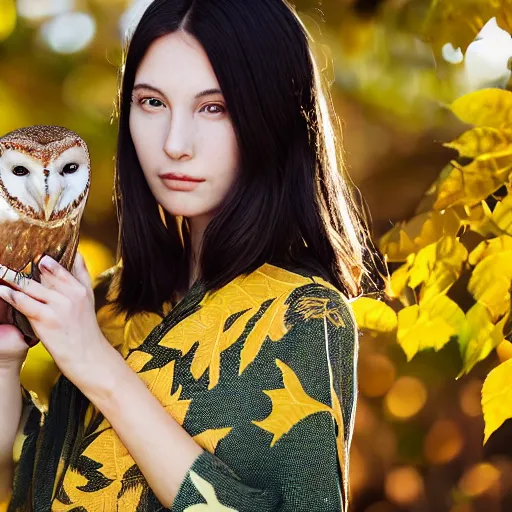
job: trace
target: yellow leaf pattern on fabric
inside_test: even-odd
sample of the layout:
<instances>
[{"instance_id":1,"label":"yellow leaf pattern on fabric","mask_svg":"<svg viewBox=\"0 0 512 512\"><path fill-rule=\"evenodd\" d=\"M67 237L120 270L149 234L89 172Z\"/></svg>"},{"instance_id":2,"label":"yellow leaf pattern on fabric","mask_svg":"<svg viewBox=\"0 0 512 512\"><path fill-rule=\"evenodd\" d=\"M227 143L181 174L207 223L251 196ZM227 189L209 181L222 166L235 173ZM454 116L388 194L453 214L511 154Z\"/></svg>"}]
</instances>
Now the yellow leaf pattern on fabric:
<instances>
[{"instance_id":1,"label":"yellow leaf pattern on fabric","mask_svg":"<svg viewBox=\"0 0 512 512\"><path fill-rule=\"evenodd\" d=\"M452 111L459 119L468 124L479 126L491 127L500 129L512 127L512 93L508 91L494 88L483 89L464 95L453 102L450 107Z\"/></svg>"},{"instance_id":2,"label":"yellow leaf pattern on fabric","mask_svg":"<svg viewBox=\"0 0 512 512\"><path fill-rule=\"evenodd\" d=\"M230 311L226 316L226 308L216 304L207 304L192 317L184 319L181 323L159 342L162 347L178 349L184 354L188 353L197 342L199 343L191 365L191 372L196 381L204 374L206 370L210 369L209 389L213 388L218 382L220 377L220 354L236 342L245 329L245 323L239 317L230 328L224 332L224 326L227 318L238 311Z\"/></svg>"},{"instance_id":3,"label":"yellow leaf pattern on fabric","mask_svg":"<svg viewBox=\"0 0 512 512\"><path fill-rule=\"evenodd\" d=\"M129 319L125 326L124 337L124 342L122 350L122 354L125 358L131 349L137 348L142 343L155 327L159 325L162 321L162 317L156 314L143 312L136 315Z\"/></svg>"},{"instance_id":4,"label":"yellow leaf pattern on fabric","mask_svg":"<svg viewBox=\"0 0 512 512\"><path fill-rule=\"evenodd\" d=\"M237 278L223 288L221 295L215 295L216 301L209 301L209 294L203 299L200 310L190 317L183 320L160 341L159 345L179 350L184 354L188 353L198 341L199 345L195 353L191 367L191 373L197 381L209 368L209 391L216 386L220 377L220 355L237 341L244 331L249 318L258 312L263 302L270 299L276 299L258 321L245 342L241 357L241 372L255 359L265 339L264 333L268 333L272 340L276 341L283 337L287 330L283 320L287 307L278 299L302 284L306 284L311 281L303 277L270 265L263 265L260 269L247 276ZM229 317L236 314L241 314L228 329L224 331L225 324Z\"/></svg>"},{"instance_id":5,"label":"yellow leaf pattern on fabric","mask_svg":"<svg viewBox=\"0 0 512 512\"><path fill-rule=\"evenodd\" d=\"M109 304L100 308L97 314L98 323L103 334L111 344L115 348L126 358L130 350L138 347L155 327L161 323L162 317L153 313L138 313L126 322L126 315L117 313L113 305Z\"/></svg>"},{"instance_id":6,"label":"yellow leaf pattern on fabric","mask_svg":"<svg viewBox=\"0 0 512 512\"><path fill-rule=\"evenodd\" d=\"M302 297L299 301L297 311L302 314L304 319L320 319L325 317L334 325L339 328L346 326L341 316L337 307L333 308L329 308L330 301L328 298L306 297Z\"/></svg>"},{"instance_id":7,"label":"yellow leaf pattern on fabric","mask_svg":"<svg viewBox=\"0 0 512 512\"><path fill-rule=\"evenodd\" d=\"M110 342L111 345L119 351L124 342L124 330L126 322L125 316L117 314L114 308L111 304L109 304L99 309L97 313L97 320L101 330L106 339Z\"/></svg>"},{"instance_id":8,"label":"yellow leaf pattern on fabric","mask_svg":"<svg viewBox=\"0 0 512 512\"><path fill-rule=\"evenodd\" d=\"M482 392L482 406L485 423L485 434L484 443L486 443L493 432L494 432L508 419L512 418L512 358L498 366L489 373L483 385Z\"/></svg>"},{"instance_id":9,"label":"yellow leaf pattern on fabric","mask_svg":"<svg viewBox=\"0 0 512 512\"><path fill-rule=\"evenodd\" d=\"M443 294L423 302L418 305L413 305L400 310L398 314L398 323L397 338L409 361L414 357L418 351L428 349L440 350L450 340L451 336L457 335L464 325L465 317L464 313L456 303Z\"/></svg>"},{"instance_id":10,"label":"yellow leaf pattern on fabric","mask_svg":"<svg viewBox=\"0 0 512 512\"><path fill-rule=\"evenodd\" d=\"M175 365L176 361L172 360L166 365L161 368L157 368L143 372L139 371L152 359L152 356L143 352L136 351L131 353L127 360L128 365L132 368L145 383L151 392L162 404L168 413L181 425L183 424L185 417L190 405L191 400L179 400L182 390L181 384L174 394L170 394L174 380Z\"/></svg>"},{"instance_id":11,"label":"yellow leaf pattern on fabric","mask_svg":"<svg viewBox=\"0 0 512 512\"><path fill-rule=\"evenodd\" d=\"M358 328L374 333L393 333L397 328L397 315L395 311L382 301L369 298L370 297L361 297L352 302L352 307Z\"/></svg>"},{"instance_id":12,"label":"yellow leaf pattern on fabric","mask_svg":"<svg viewBox=\"0 0 512 512\"><path fill-rule=\"evenodd\" d=\"M495 324L488 308L483 304L477 301L466 314L466 318L459 337L459 342L460 348L463 358L463 368L459 375L459 377L468 372L473 368L475 364L484 359L488 356L490 352L502 342L504 338L503 329L508 319L508 314Z\"/></svg>"},{"instance_id":13,"label":"yellow leaf pattern on fabric","mask_svg":"<svg viewBox=\"0 0 512 512\"><path fill-rule=\"evenodd\" d=\"M218 500L213 485L208 482L196 473L190 470L189 474L191 480L196 488L205 499L207 503L197 504L193 505L184 509L184 512L238 512L238 510L222 505Z\"/></svg>"},{"instance_id":14,"label":"yellow leaf pattern on fabric","mask_svg":"<svg viewBox=\"0 0 512 512\"><path fill-rule=\"evenodd\" d=\"M278 341L286 334L287 330L284 317L288 308L288 306L278 297L265 312L261 319L257 322L255 327L247 337L241 352L239 374L241 375L248 365L254 361L267 337L272 341Z\"/></svg>"},{"instance_id":15,"label":"yellow leaf pattern on fabric","mask_svg":"<svg viewBox=\"0 0 512 512\"><path fill-rule=\"evenodd\" d=\"M271 448L284 435L290 431L292 427L305 418L315 413L324 411L331 412L331 408L307 395L302 386L298 378L291 368L281 361L276 359L276 363L283 375L283 382L285 387L281 389L263 391L266 395L270 397L272 402L272 411L268 417L261 421L251 421L257 426L273 434L273 438L271 442Z\"/></svg>"},{"instance_id":16,"label":"yellow leaf pattern on fabric","mask_svg":"<svg viewBox=\"0 0 512 512\"><path fill-rule=\"evenodd\" d=\"M227 436L232 429L230 426L226 428L214 429L210 429L203 432L193 437L194 441L195 441L203 448L213 454L215 451L219 442Z\"/></svg>"}]
</instances>

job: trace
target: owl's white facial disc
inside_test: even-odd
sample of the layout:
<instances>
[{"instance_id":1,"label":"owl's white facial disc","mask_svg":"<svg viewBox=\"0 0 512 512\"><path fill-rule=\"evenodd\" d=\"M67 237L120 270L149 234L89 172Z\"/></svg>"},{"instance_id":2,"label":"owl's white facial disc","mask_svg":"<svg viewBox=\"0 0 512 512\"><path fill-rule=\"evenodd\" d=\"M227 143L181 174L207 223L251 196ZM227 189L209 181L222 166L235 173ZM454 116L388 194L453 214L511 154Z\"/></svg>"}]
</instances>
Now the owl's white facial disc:
<instances>
[{"instance_id":1,"label":"owl's white facial disc","mask_svg":"<svg viewBox=\"0 0 512 512\"><path fill-rule=\"evenodd\" d=\"M13 150L6 150L0 159L0 177L7 193L24 207L29 207L48 221L53 215L65 210L84 194L88 186L89 180L89 159L83 147L73 147L66 150L50 163L45 168L41 162L24 153Z\"/></svg>"},{"instance_id":2,"label":"owl's white facial disc","mask_svg":"<svg viewBox=\"0 0 512 512\"><path fill-rule=\"evenodd\" d=\"M17 200L21 205L29 208L37 212L41 212L41 204L44 199L44 183L42 179L44 167L41 162L24 153L9 149L4 151L0 159L0 178L7 193L11 198ZM25 176L16 175L15 172L21 175L21 169L25 169L30 172Z\"/></svg>"},{"instance_id":3,"label":"owl's white facial disc","mask_svg":"<svg viewBox=\"0 0 512 512\"><path fill-rule=\"evenodd\" d=\"M90 165L88 156L83 148L79 146L75 146L66 150L53 161L49 164L48 169L50 173L48 182L50 193L54 198L60 191L60 196L54 207L54 212L57 213L69 207L75 201L80 198L87 189L90 177Z\"/></svg>"}]
</instances>

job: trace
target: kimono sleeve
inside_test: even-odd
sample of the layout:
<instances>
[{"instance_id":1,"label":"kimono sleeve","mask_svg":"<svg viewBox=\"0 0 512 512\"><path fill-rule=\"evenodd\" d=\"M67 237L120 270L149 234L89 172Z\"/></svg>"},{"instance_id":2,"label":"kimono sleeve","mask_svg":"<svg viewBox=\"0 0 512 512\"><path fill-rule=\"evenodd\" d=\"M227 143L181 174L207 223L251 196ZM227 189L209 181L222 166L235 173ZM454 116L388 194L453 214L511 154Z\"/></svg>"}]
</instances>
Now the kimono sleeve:
<instances>
[{"instance_id":1,"label":"kimono sleeve","mask_svg":"<svg viewBox=\"0 0 512 512\"><path fill-rule=\"evenodd\" d=\"M275 344L267 339L273 354L272 363L276 365L282 377L280 384L272 390L264 386L262 390L271 400L271 413L266 412L252 423L266 431L264 436L257 436L245 441L239 452L232 459L224 454L222 460L210 452L203 452L193 463L179 489L171 510L175 512L193 512L205 509L229 512L251 512L346 511L348 504L349 449L353 430L357 390L356 373L358 342L357 328L348 300L338 291L329 286L315 282L288 297L289 313L287 320L291 327L287 335ZM257 488L244 483L241 461L245 449L247 461L255 462L255 452L260 458L276 460L261 478L262 485Z\"/></svg>"}]
</instances>

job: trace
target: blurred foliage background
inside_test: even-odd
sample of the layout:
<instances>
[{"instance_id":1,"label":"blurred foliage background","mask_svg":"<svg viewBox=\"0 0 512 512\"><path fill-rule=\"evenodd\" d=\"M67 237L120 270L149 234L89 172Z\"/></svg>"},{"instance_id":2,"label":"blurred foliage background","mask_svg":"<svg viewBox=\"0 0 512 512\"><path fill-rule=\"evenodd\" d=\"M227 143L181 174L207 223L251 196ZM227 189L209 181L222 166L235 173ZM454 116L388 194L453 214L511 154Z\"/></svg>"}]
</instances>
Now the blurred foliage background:
<instances>
[{"instance_id":1,"label":"blurred foliage background","mask_svg":"<svg viewBox=\"0 0 512 512\"><path fill-rule=\"evenodd\" d=\"M351 176L368 202L376 240L381 238L397 223L411 218L428 190L456 154L453 148L442 146L468 129L444 106L468 90L465 64L447 62L446 43L465 50L490 17L496 16L500 27L511 32L512 13L508 0L298 0L293 3L316 40L315 53L331 85L334 105L342 124L346 163ZM483 381L491 368L512 356L506 345L479 364L469 374L458 379L462 361L456 342L450 342L437 352L424 350L408 362L404 351L393 336L363 334L361 344L359 372L360 395L351 460L352 512L471 512L475 511L498 512L512 510L512 426L507 421L483 448L484 425L480 400ZM81 250L94 277L114 262L117 240L117 226L112 200L116 123L113 114L121 56L121 38L132 2L127 0L0 0L0 133L35 124L60 124L78 132L90 146L93 170L92 190L83 220ZM56 368L40 344L31 350L22 374L26 387L36 390L44 407L45 394ZM490 85L477 77L471 83L474 89Z\"/></svg>"}]
</instances>

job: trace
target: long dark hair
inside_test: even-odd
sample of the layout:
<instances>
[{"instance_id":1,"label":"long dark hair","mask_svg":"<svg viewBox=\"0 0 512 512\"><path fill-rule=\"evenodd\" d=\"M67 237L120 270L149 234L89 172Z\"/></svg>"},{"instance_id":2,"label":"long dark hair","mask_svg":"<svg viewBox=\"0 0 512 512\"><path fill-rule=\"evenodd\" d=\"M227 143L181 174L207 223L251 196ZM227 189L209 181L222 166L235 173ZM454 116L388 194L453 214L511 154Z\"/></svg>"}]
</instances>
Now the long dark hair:
<instances>
[{"instance_id":1,"label":"long dark hair","mask_svg":"<svg viewBox=\"0 0 512 512\"><path fill-rule=\"evenodd\" d=\"M360 202L354 199L355 190L343 167L334 127L332 109L311 53L308 34L297 16L284 0L155 0L148 7L132 36L126 53L119 98L119 132L115 183L120 232L119 255L121 259L117 306L131 315L141 311L157 311L164 301L175 299L188 285L190 238L187 222L161 211L145 180L129 131L129 111L136 71L151 44L160 37L179 30L185 31L197 39L208 55L224 96L236 134L240 152L240 171L238 181L205 231L200 260L200 277L207 290L218 289L239 275L250 272L265 263L309 269L328 280L349 296L361 295L366 283L375 282L374 249Z\"/></svg>"}]
</instances>

